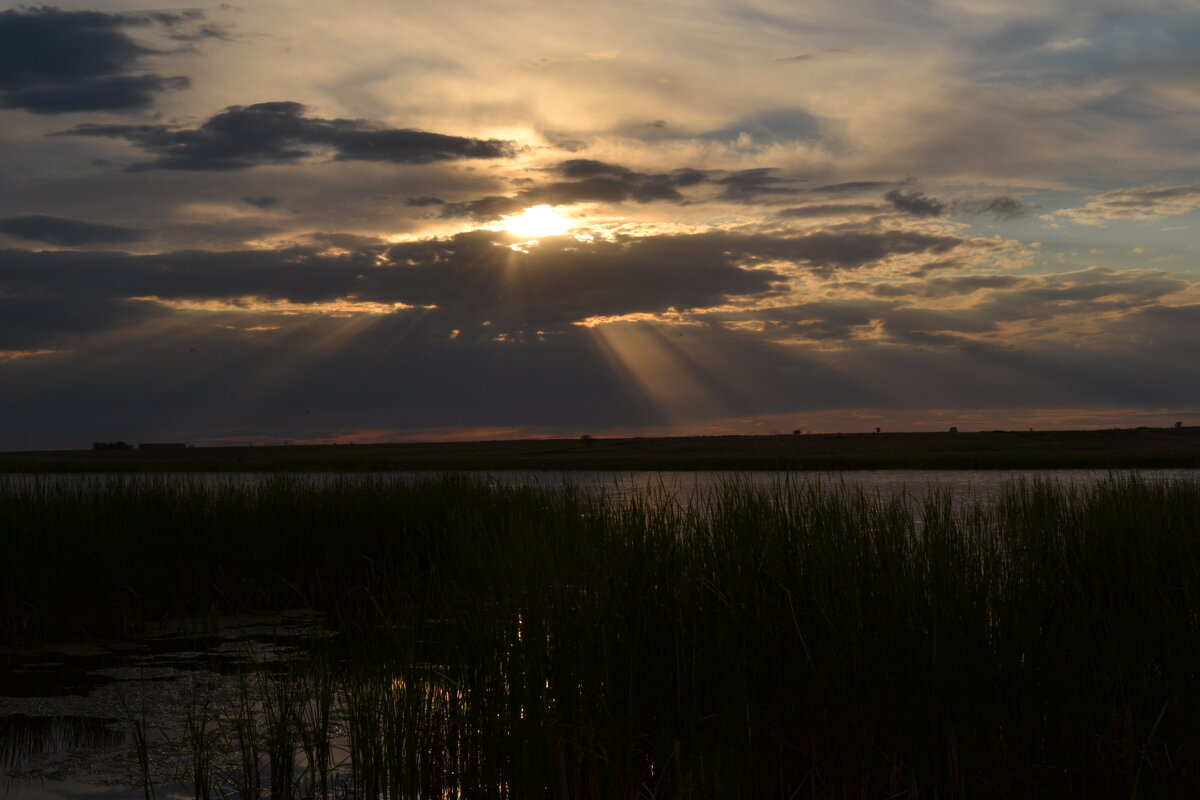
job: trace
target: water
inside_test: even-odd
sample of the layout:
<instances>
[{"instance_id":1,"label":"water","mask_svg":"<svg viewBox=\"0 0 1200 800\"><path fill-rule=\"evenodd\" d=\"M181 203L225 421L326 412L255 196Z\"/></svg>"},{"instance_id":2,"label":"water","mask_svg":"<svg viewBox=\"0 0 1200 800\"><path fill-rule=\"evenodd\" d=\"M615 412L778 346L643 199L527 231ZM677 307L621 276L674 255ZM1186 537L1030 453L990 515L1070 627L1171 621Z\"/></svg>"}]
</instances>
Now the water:
<instances>
[{"instance_id":1,"label":"water","mask_svg":"<svg viewBox=\"0 0 1200 800\"><path fill-rule=\"evenodd\" d=\"M263 669L279 668L304 657L313 643L329 635L311 614L297 612L260 616L244 615L170 624L132 641L91 644L57 643L25 651L0 650L0 663L7 667L0 676L0 798L7 800L143 799L133 731L139 726L148 734L147 760L159 798L190 795L180 778L188 757L178 722L192 709L204 704L211 708L234 707L243 681Z\"/></svg>"},{"instance_id":2,"label":"water","mask_svg":"<svg viewBox=\"0 0 1200 800\"><path fill-rule=\"evenodd\" d=\"M1151 480L1200 482L1200 469L1106 470L1075 469L1045 470L870 470L834 472L724 471L534 471L512 470L490 471L456 471L454 475L476 478L507 486L530 486L554 489L567 484L586 491L601 492L621 497L648 490L659 492L683 504L701 500L715 488L731 480L743 481L754 487L769 488L782 480L816 482L882 496L906 493L919 498L933 492L949 492L954 498L979 500L994 497L1006 486L1016 481L1047 480L1075 486L1087 486L1115 474L1136 474ZM438 475L432 472L169 472L165 473L61 473L0 475L0 484L101 486L113 482L140 481L190 482L204 486L256 486L280 478L318 484L343 480L416 482Z\"/></svg>"}]
</instances>

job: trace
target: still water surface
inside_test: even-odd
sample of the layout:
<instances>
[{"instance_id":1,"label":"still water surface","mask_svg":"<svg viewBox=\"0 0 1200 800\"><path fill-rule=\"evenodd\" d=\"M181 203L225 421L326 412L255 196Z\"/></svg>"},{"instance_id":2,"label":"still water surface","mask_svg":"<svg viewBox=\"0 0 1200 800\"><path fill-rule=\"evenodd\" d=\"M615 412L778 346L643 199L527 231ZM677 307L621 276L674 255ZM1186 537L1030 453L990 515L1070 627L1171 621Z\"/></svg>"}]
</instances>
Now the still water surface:
<instances>
[{"instance_id":1,"label":"still water surface","mask_svg":"<svg viewBox=\"0 0 1200 800\"><path fill-rule=\"evenodd\" d=\"M681 503L704 499L713 490L732 480L767 489L784 481L797 483L814 482L884 496L905 492L918 498L932 492L948 492L959 499L992 497L1013 482L1043 480L1083 487L1113 475L1135 474L1153 480L1200 482L1200 469L1095 470L1063 469L1055 470L870 470L835 472L723 471L458 471L450 474L475 478L506 486L534 486L551 490L567 485L588 491L625 496L649 490L663 493ZM435 472L187 472L179 473L65 473L0 475L0 485L66 484L82 487L118 482L188 482L204 486L252 486L283 479L319 484L337 481L392 481L416 482L437 477Z\"/></svg>"}]
</instances>

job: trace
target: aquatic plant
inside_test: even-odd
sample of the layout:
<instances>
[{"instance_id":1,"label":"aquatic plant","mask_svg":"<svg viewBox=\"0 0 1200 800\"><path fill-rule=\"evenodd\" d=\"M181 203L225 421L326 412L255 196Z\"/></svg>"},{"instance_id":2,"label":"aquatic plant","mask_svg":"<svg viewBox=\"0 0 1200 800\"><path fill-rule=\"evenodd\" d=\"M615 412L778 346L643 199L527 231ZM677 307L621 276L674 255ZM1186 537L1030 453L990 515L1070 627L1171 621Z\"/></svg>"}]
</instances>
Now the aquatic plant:
<instances>
[{"instance_id":1,"label":"aquatic plant","mask_svg":"<svg viewBox=\"0 0 1200 800\"><path fill-rule=\"evenodd\" d=\"M254 486L142 479L92 484L0 484L5 633L26 642L52 632L111 632L160 616L255 608L307 607L323 611L339 635L319 649L309 672L247 680L242 709L225 724L244 764L238 795L408 797L1011 797L1189 796L1200 784L1200 486L1115 475L1088 487L1033 481L1015 483L995 498L876 496L834 484L786 478L765 489L737 479L688 502L654 490L623 496L588 493L569 486L508 487L452 476L425 479L273 480Z\"/></svg>"}]
</instances>

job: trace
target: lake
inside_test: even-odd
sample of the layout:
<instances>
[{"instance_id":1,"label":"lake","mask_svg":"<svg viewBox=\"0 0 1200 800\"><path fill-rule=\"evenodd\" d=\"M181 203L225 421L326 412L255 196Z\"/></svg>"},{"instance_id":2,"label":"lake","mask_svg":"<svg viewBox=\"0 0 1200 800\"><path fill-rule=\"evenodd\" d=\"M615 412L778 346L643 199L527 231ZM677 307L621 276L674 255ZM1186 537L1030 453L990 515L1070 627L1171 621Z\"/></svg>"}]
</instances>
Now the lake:
<instances>
[{"instance_id":1,"label":"lake","mask_svg":"<svg viewBox=\"0 0 1200 800\"><path fill-rule=\"evenodd\" d=\"M452 474L477 478L507 486L523 485L553 489L568 485L584 490L624 496L648 490L662 492L682 503L700 498L729 480L736 480L767 489L781 481L816 482L887 496L905 492L918 497L934 492L948 492L957 497L987 498L1016 481L1050 481L1073 486L1086 486L1114 474L1136 474L1151 480L1200 481L1200 469L1171 468L1115 471L1076 469L1042 470L864 470L828 472L730 471L500 471L457 471ZM0 484L25 485L102 485L114 482L143 481L180 481L203 485L256 485L280 479L322 484L338 480L394 480L414 482L443 473L437 472L281 472L78 473L0 474Z\"/></svg>"}]
</instances>

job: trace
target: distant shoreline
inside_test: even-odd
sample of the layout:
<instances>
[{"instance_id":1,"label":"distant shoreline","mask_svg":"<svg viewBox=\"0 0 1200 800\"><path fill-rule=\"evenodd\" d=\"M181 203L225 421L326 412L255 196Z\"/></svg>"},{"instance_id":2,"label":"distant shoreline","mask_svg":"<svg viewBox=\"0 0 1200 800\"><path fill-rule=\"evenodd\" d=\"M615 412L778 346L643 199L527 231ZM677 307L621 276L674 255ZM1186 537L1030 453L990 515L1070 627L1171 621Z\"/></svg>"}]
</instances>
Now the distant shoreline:
<instances>
[{"instance_id":1,"label":"distant shoreline","mask_svg":"<svg viewBox=\"0 0 1200 800\"><path fill-rule=\"evenodd\" d=\"M35 472L299 471L604 470L794 470L915 469L1200 468L1200 426L1189 427L1043 431L923 432L663 437L593 437L428 443L244 446L15 452L0 453L0 473Z\"/></svg>"}]
</instances>

